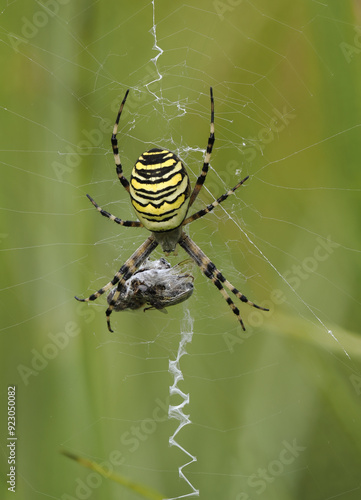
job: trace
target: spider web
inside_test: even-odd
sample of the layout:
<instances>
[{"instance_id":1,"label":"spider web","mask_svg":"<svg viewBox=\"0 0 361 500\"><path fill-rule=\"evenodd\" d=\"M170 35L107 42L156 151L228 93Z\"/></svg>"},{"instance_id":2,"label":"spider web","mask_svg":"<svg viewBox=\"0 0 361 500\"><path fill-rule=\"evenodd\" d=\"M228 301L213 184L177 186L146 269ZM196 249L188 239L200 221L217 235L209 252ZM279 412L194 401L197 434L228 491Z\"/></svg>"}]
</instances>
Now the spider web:
<instances>
[{"instance_id":1,"label":"spider web","mask_svg":"<svg viewBox=\"0 0 361 500\"><path fill-rule=\"evenodd\" d=\"M0 239L3 270L1 303L2 393L5 402L8 385L17 387L17 492L20 498L119 498L119 486L64 459L58 452L60 447L95 461L124 476L161 492L162 498L228 498L234 500L308 498L359 498L360 436L360 233L360 91L361 25L358 3L302 1L218 0L193 4L146 0L122 5L47 0L40 2L6 1L1 12L1 48L4 72L0 108L3 130L1 141L2 190ZM127 195L117 179L109 140L117 110L127 88L131 90L119 126L118 142L124 171L127 178L137 156L152 147L169 148L184 161L193 184L200 172L209 134L211 85L214 91L216 140L207 180L193 208L198 211L249 175L247 182L212 213L188 226L188 233L231 283L251 300L271 310L267 314L238 303L246 328L245 333L213 284L193 265L188 266L195 279L193 297L163 314L158 311L113 313L113 335L106 329L104 297L89 305L75 303L73 295L88 296L107 282L147 236L146 230L120 227L100 217L84 195L88 192L100 206L122 219L135 219ZM2 470L9 471L5 412L1 428ZM187 258L182 251L168 258L173 265ZM134 498L132 490L122 489L122 498ZM320 464L328 460L327 476ZM157 249L152 258L162 257Z\"/></svg>"}]
</instances>

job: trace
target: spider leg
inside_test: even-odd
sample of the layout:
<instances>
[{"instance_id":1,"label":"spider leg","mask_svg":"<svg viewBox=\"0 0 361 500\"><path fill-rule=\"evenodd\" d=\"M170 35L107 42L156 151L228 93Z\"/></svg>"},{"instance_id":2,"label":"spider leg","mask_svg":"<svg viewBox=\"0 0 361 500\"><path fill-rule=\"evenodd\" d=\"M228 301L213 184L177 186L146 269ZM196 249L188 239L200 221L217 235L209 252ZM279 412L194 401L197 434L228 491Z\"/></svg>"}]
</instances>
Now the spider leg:
<instances>
[{"instance_id":1,"label":"spider leg","mask_svg":"<svg viewBox=\"0 0 361 500\"><path fill-rule=\"evenodd\" d=\"M121 163L119 155L118 144L116 134L117 136L119 120L122 113L125 102L129 93L129 88L126 93L120 106L114 126L113 133L111 137L111 141L116 167L116 171L119 179L124 188L129 192L129 181L124 177Z\"/></svg>"},{"instance_id":2,"label":"spider leg","mask_svg":"<svg viewBox=\"0 0 361 500\"><path fill-rule=\"evenodd\" d=\"M210 134L208 141L206 152L202 169L201 173L197 180L189 201L189 207L191 206L197 197L203 185L208 171L213 145L215 141L214 130L214 107L213 90L210 86L211 111L211 115Z\"/></svg>"},{"instance_id":3,"label":"spider leg","mask_svg":"<svg viewBox=\"0 0 361 500\"><path fill-rule=\"evenodd\" d=\"M109 318L115 303L119 296L120 290L125 283L136 271L144 260L148 257L158 244L155 240L153 236L150 236L132 255L125 263L115 275L113 279L103 287L91 295L87 298L83 299L75 297L78 301L85 302L94 301L101 295L118 283L118 288L106 312L107 323L109 331L112 331Z\"/></svg>"},{"instance_id":4,"label":"spider leg","mask_svg":"<svg viewBox=\"0 0 361 500\"><path fill-rule=\"evenodd\" d=\"M100 213L102 215L106 217L120 225L130 227L143 227L142 223L138 221L131 221L119 219L119 218L104 210L95 202L89 194L86 195L91 202L94 206Z\"/></svg>"},{"instance_id":5,"label":"spider leg","mask_svg":"<svg viewBox=\"0 0 361 500\"><path fill-rule=\"evenodd\" d=\"M110 316L115 305L124 286L126 281L134 274L147 257L151 254L158 244L155 240L153 236L150 236L133 254L125 263L122 267L124 268L123 272L123 276L118 281L117 289L114 294L112 298L106 311L106 317L108 329L111 333L113 331L110 324Z\"/></svg>"},{"instance_id":6,"label":"spider leg","mask_svg":"<svg viewBox=\"0 0 361 500\"><path fill-rule=\"evenodd\" d=\"M268 312L268 310L257 305L247 299L247 297L240 292L227 280L226 280L222 274L213 263L195 243L183 231L179 244L193 259L203 272L215 285L219 290L226 301L231 308L233 312L237 317L244 331L245 329L239 310L235 305L224 288L223 289L223 284L244 303L247 303L251 306Z\"/></svg>"},{"instance_id":7,"label":"spider leg","mask_svg":"<svg viewBox=\"0 0 361 500\"><path fill-rule=\"evenodd\" d=\"M202 217L213 210L215 207L219 205L238 189L249 177L249 175L242 180L235 186L205 208L195 213L183 221L182 225L185 225L190 223Z\"/></svg>"}]
</instances>

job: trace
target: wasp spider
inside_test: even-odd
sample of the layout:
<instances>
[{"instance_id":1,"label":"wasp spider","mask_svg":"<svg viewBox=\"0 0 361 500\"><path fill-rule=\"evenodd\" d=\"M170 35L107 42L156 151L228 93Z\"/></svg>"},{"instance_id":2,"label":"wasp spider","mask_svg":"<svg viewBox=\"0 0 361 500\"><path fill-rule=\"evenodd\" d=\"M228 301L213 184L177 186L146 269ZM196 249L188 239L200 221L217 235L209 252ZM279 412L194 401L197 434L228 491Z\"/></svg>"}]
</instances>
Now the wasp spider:
<instances>
[{"instance_id":1,"label":"wasp spider","mask_svg":"<svg viewBox=\"0 0 361 500\"><path fill-rule=\"evenodd\" d=\"M225 200L241 186L248 178L247 176L231 189L203 209L187 217L188 211L196 199L205 181L215 138L214 133L214 106L212 87L210 91L211 109L210 133L202 170L192 191L187 172L183 164L175 154L165 149L152 149L143 153L136 162L129 182L124 175L119 155L117 136L119 120L129 92L127 89L115 122L111 139L117 175L122 185L129 194L131 201L139 220L135 221L122 220L104 210L88 195L89 200L101 214L122 226L135 227L144 227L152 233L145 241L122 266L109 283L85 299L75 298L81 301L93 301L117 284L117 286L109 301L106 313L107 326L111 333L110 316L126 286L126 282L130 279L159 244L166 254L174 252L177 244L183 248L218 289L236 316L243 329L245 329L239 310L231 299L224 287L228 288L241 301L261 310L267 310L250 301L226 279L211 261L183 230L184 226L204 216Z\"/></svg>"}]
</instances>

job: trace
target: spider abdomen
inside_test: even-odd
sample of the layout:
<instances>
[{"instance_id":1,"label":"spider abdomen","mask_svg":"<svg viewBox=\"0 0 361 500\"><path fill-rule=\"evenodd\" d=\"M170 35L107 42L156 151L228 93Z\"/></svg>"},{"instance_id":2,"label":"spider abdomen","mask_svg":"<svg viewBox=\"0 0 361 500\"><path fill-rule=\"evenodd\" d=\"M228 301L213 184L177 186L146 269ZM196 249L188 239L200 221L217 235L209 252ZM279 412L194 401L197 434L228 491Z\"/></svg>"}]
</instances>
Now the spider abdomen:
<instances>
[{"instance_id":1,"label":"spider abdomen","mask_svg":"<svg viewBox=\"0 0 361 500\"><path fill-rule=\"evenodd\" d=\"M130 181L130 191L131 201L140 221L147 229L153 232L169 231L181 225L188 211L190 191L190 184L187 172L183 164L175 154L167 150L153 149L144 153L138 158L133 169Z\"/></svg>"}]
</instances>

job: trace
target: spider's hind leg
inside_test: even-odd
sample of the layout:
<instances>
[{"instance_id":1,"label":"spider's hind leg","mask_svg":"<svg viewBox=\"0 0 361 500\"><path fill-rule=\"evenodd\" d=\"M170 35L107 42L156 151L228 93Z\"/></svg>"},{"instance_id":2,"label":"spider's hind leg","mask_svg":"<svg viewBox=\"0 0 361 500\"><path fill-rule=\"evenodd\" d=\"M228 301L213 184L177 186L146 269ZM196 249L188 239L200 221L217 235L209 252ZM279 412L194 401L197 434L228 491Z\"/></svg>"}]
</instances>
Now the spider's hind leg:
<instances>
[{"instance_id":1,"label":"spider's hind leg","mask_svg":"<svg viewBox=\"0 0 361 500\"><path fill-rule=\"evenodd\" d=\"M179 242L180 246L188 253L204 273L215 285L219 290L226 301L236 316L244 331L245 329L239 310L235 305L224 288L222 287L224 285L243 302L248 304L253 307L266 311L268 311L268 309L261 307L250 301L228 281L198 246L183 232L181 239Z\"/></svg>"},{"instance_id":2,"label":"spider's hind leg","mask_svg":"<svg viewBox=\"0 0 361 500\"><path fill-rule=\"evenodd\" d=\"M143 262L152 252L158 245L153 236L150 236L132 255L125 263L115 275L112 281L99 290L88 297L89 298L82 299L75 297L78 301L85 302L96 300L99 296L103 294L113 286L117 284L117 288L109 305L106 311L106 318L109 332L113 332L110 323L110 316L114 307L114 306L118 299L125 282L133 275Z\"/></svg>"}]
</instances>

